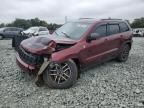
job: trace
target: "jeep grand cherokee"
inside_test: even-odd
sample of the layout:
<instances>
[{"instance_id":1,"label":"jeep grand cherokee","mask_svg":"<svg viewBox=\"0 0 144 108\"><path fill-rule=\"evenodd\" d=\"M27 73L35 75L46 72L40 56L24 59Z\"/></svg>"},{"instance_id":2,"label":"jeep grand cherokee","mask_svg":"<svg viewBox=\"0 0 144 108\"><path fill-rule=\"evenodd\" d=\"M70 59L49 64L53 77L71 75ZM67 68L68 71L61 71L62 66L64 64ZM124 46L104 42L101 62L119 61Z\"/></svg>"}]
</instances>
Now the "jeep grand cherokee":
<instances>
[{"instance_id":1,"label":"jeep grand cherokee","mask_svg":"<svg viewBox=\"0 0 144 108\"><path fill-rule=\"evenodd\" d=\"M46 36L32 37L21 42L16 59L18 64L21 69L29 73L37 73L37 78L41 77L48 86L52 88L56 88L60 89L67 88L71 87L76 81L79 75L80 70L90 66L94 64L98 64L113 59L115 59L121 62L125 62L128 58L129 52L131 48L132 42L132 31L128 23L122 20L106 19L97 20L93 19L83 19L76 21L67 23L55 31L52 35Z\"/></svg>"}]
</instances>

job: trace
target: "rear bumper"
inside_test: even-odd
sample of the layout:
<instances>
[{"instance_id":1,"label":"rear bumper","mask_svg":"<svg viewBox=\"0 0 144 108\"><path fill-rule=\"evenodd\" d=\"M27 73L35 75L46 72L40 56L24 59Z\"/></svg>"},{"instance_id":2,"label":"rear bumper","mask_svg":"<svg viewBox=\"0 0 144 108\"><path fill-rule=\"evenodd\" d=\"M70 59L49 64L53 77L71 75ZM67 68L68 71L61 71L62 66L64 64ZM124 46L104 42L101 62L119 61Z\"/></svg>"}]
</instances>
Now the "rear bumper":
<instances>
[{"instance_id":1,"label":"rear bumper","mask_svg":"<svg viewBox=\"0 0 144 108\"><path fill-rule=\"evenodd\" d=\"M35 73L36 71L36 67L28 64L26 63L22 60L21 59L17 53L16 60L17 65L21 68L19 69L23 70L24 72Z\"/></svg>"}]
</instances>

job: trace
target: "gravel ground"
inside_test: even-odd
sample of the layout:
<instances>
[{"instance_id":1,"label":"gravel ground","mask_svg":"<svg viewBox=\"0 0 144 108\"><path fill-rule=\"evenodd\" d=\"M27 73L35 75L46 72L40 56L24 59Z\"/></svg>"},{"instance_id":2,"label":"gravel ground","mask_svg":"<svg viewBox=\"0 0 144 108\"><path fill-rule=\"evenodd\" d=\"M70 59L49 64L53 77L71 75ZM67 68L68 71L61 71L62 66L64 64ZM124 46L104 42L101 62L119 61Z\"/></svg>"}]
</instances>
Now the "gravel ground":
<instances>
[{"instance_id":1,"label":"gravel ground","mask_svg":"<svg viewBox=\"0 0 144 108\"><path fill-rule=\"evenodd\" d=\"M111 61L95 67L95 68L82 72L81 77L73 87L69 89L63 90L57 90L51 89L44 85L43 87L37 87L34 83L34 78L30 77L26 74L22 74L15 62L15 51L11 47L11 40L0 40L0 108L40 108L44 107L57 108L74 107L79 108L81 107L86 108L90 107L91 108L144 108L144 38L137 38L139 37L133 39L134 41L130 56L127 62L123 63L119 63L115 61Z\"/></svg>"}]
</instances>

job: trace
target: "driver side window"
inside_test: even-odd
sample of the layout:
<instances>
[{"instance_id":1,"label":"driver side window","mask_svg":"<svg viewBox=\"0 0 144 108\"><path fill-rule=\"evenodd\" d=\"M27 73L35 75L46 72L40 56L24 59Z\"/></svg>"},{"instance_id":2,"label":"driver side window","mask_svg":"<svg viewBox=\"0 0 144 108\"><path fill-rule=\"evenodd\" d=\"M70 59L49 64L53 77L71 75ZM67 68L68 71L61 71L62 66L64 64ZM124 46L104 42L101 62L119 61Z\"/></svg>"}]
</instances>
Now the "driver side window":
<instances>
[{"instance_id":1,"label":"driver side window","mask_svg":"<svg viewBox=\"0 0 144 108\"><path fill-rule=\"evenodd\" d=\"M5 32L10 32L11 30L12 29L9 28L5 29Z\"/></svg>"},{"instance_id":2,"label":"driver side window","mask_svg":"<svg viewBox=\"0 0 144 108\"><path fill-rule=\"evenodd\" d=\"M45 28L40 28L39 31L49 31Z\"/></svg>"},{"instance_id":3,"label":"driver side window","mask_svg":"<svg viewBox=\"0 0 144 108\"><path fill-rule=\"evenodd\" d=\"M100 35L101 36L106 36L107 34L107 28L106 23L105 25L101 25L97 27L96 28L93 33L96 33Z\"/></svg>"}]
</instances>

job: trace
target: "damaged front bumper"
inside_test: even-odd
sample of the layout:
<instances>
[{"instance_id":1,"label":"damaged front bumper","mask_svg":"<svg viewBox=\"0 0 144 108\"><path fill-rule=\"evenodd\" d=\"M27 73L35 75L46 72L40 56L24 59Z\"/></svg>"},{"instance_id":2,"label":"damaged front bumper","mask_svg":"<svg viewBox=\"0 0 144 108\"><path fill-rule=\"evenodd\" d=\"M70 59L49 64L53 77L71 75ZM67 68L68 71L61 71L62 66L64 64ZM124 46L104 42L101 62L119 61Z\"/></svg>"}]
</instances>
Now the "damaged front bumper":
<instances>
[{"instance_id":1,"label":"damaged front bumper","mask_svg":"<svg viewBox=\"0 0 144 108\"><path fill-rule=\"evenodd\" d=\"M30 65L26 63L20 58L19 54L17 54L16 57L16 62L19 67L25 72L31 73L36 72L36 66L32 65Z\"/></svg>"},{"instance_id":2,"label":"damaged front bumper","mask_svg":"<svg viewBox=\"0 0 144 108\"><path fill-rule=\"evenodd\" d=\"M20 45L17 51L16 60L16 61L19 67L25 72L32 72L30 73L35 72L35 74L38 70L38 69L44 61L44 57L43 56L30 53L25 50L24 50Z\"/></svg>"},{"instance_id":3,"label":"damaged front bumper","mask_svg":"<svg viewBox=\"0 0 144 108\"><path fill-rule=\"evenodd\" d=\"M38 68L36 66L32 66L28 64L27 64L23 61L21 59L17 53L16 60L17 64L24 72L28 72L30 74L36 74L35 84L38 86L41 86L41 82L43 82L41 76L42 74L48 66L49 65L49 61L42 62L44 63Z\"/></svg>"}]
</instances>

